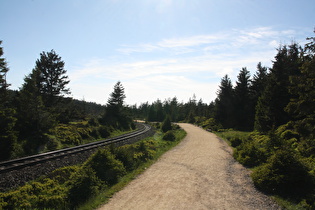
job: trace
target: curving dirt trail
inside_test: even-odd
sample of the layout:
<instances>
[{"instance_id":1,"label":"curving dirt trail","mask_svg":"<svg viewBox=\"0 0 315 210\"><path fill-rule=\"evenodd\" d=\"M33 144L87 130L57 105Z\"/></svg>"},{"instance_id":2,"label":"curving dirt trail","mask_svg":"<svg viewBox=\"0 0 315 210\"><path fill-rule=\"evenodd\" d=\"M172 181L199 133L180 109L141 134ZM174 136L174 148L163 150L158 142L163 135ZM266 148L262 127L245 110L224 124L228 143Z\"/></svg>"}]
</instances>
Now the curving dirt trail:
<instances>
[{"instance_id":1,"label":"curving dirt trail","mask_svg":"<svg viewBox=\"0 0 315 210\"><path fill-rule=\"evenodd\" d=\"M254 187L249 176L250 172L234 160L232 156L232 149L222 140L215 135L190 124L179 124L187 133L185 139L176 147L166 153L154 164L122 190L114 195L107 204L101 207L101 209L160 209L255 209L281 209L275 203L266 196L257 191Z\"/></svg>"}]
</instances>

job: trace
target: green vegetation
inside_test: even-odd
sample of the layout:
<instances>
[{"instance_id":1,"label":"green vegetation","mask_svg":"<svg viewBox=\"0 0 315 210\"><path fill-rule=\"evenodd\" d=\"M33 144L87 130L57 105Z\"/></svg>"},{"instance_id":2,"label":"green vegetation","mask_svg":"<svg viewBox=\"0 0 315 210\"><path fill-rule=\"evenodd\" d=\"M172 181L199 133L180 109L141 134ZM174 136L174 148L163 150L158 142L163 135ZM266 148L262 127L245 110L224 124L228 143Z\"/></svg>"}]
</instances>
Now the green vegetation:
<instances>
[{"instance_id":1,"label":"green vegetation","mask_svg":"<svg viewBox=\"0 0 315 210\"><path fill-rule=\"evenodd\" d=\"M186 103L178 103L176 97L162 102L158 100L150 105L148 103L142 104L138 107L133 107L134 116L151 121L162 121L162 116L170 116L172 121L182 121L196 124L210 131L217 131L222 136L227 139L234 148L234 158L244 165L253 169L252 178L256 187L262 191L278 198L286 203L291 203L307 209L315 209L315 94L315 36L307 39L309 43L302 47L295 43L279 47L271 68L264 67L259 61L257 70L252 79L246 67L242 68L237 77L236 86L233 85L228 75L223 76L220 84L216 100L208 105L203 104L201 100L197 103L195 96ZM165 139L172 139L172 134L166 134ZM247 131L246 133L236 132L232 130Z\"/></svg>"},{"instance_id":2,"label":"green vegetation","mask_svg":"<svg viewBox=\"0 0 315 210\"><path fill-rule=\"evenodd\" d=\"M162 124L161 128L164 133L172 129L171 121L169 116L166 116L166 117Z\"/></svg>"},{"instance_id":3,"label":"green vegetation","mask_svg":"<svg viewBox=\"0 0 315 210\"><path fill-rule=\"evenodd\" d=\"M87 199L120 179L122 175L138 168L144 161L151 160L159 153L157 148L176 142L177 134L170 122L187 122L197 124L210 131L218 131L235 148L234 157L241 163L253 169L252 178L257 188L276 197L283 203L296 203L299 208L315 209L315 64L315 37L307 38L309 42L303 47L295 43L279 46L271 68L264 67L259 61L256 72L252 78L246 67L242 68L237 77L236 86L233 85L228 75L222 77L216 100L206 105L201 99L197 102L195 94L187 103L179 103L176 97L162 101L158 100L151 104L145 103L128 107L124 105L125 93L121 83L117 82L106 106L75 100L65 97L70 91L66 86L70 81L67 76L63 61L54 51L41 53L32 72L24 78L24 83L19 91L11 91L5 79L8 70L1 46L0 49L0 161L83 143L110 136L116 132L131 131L135 126L131 119L141 119L152 122L157 122L156 126L165 132L158 141L152 140L131 146L100 152L95 159L108 159L109 165L103 166L111 168L114 164L116 169L110 169L113 181L105 179L107 171L101 171L91 162L70 175L71 182L62 183L61 196L69 196L70 190L74 194L85 187ZM52 194L56 187L60 187L60 182L49 178L39 184L30 184L23 189L27 194L25 199L14 193L5 197L3 204L10 196L16 200L17 205L28 207L45 199L53 203L62 198ZM46 185L52 188L43 192L43 199L37 200L38 196L32 197L35 191ZM70 199L70 204L60 202L58 207L79 205ZM239 133L231 130L247 131L252 133Z\"/></svg>"},{"instance_id":4,"label":"green vegetation","mask_svg":"<svg viewBox=\"0 0 315 210\"><path fill-rule=\"evenodd\" d=\"M70 89L66 86L71 82L66 74L65 63L55 51L45 52L40 53L40 58L35 62L35 66L31 73L24 78L24 82L19 91L12 91L7 88L11 85L6 83L6 75L9 70L5 60L2 56L4 52L0 46L0 152L0 161L11 159L76 145L97 140L108 137L114 133L125 132L135 129L135 126L124 104L124 89L120 81L115 85L113 93L111 94L107 105L103 106L76 100L66 97L70 93Z\"/></svg>"},{"instance_id":5,"label":"green vegetation","mask_svg":"<svg viewBox=\"0 0 315 210\"><path fill-rule=\"evenodd\" d=\"M233 157L244 165L253 169L251 176L256 187L261 190L275 197L277 201L286 208L299 209L299 208L308 209L313 209L315 206L315 196L314 192L315 186L315 175L314 171L315 161L314 154L308 151L315 148L306 146L304 141L298 140L302 138L298 134L298 133L288 129L292 125L292 121L267 135L256 132L244 132L229 130L222 131L216 133L221 137L227 140L234 149Z\"/></svg>"},{"instance_id":6,"label":"green vegetation","mask_svg":"<svg viewBox=\"0 0 315 210\"><path fill-rule=\"evenodd\" d=\"M36 208L41 209L75 209L81 207L83 209L89 209L94 208L106 201L115 192L119 190L162 155L166 151L177 144L185 136L185 132L177 126L173 126L173 129L167 132L172 132L175 138L173 141L163 140L164 134L159 130L154 137L150 137L134 144L117 147L111 146L99 150L88 159L84 164L76 166L71 166L58 169L49 174L27 184L15 190L4 193L0 193L0 209L32 209Z\"/></svg>"},{"instance_id":7,"label":"green vegetation","mask_svg":"<svg viewBox=\"0 0 315 210\"><path fill-rule=\"evenodd\" d=\"M309 43L303 48L294 42L288 46L280 46L270 71L258 65L259 70L248 88L247 94L254 96L248 98L246 103L256 105L244 112L246 106L238 107L236 103L224 101L235 97L240 81L234 89L226 76L222 80L217 102L222 101L222 115L225 119L216 118L224 128L231 128L243 130L251 130L248 128L255 128L255 132L245 133L233 131L220 132L217 134L228 140L234 148L234 158L254 171L251 175L254 184L258 189L271 195L284 207L290 209L315 209L315 113L315 73L315 37L311 37ZM249 119L247 125L237 122L240 118L239 113ZM238 79L248 80L249 78L240 75L247 75L243 68Z\"/></svg>"}]
</instances>

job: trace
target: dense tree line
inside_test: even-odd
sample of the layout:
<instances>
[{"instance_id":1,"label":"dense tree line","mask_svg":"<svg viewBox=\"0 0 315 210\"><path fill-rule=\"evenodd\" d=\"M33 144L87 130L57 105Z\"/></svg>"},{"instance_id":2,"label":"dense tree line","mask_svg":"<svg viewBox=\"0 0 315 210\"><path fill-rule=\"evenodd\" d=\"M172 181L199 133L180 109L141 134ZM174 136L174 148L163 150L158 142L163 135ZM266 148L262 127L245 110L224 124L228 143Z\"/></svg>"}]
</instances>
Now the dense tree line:
<instances>
[{"instance_id":1,"label":"dense tree line","mask_svg":"<svg viewBox=\"0 0 315 210\"><path fill-rule=\"evenodd\" d=\"M256 74L251 78L248 70L244 67L239 74L234 88L228 75L222 78L218 93L218 97L215 101L215 119L225 128L233 128L239 130L257 130L261 132L267 132L280 126L296 118L293 110L294 104L302 103L299 95L305 94L306 90L314 88L313 84L309 82L306 88L303 79L310 82L311 72L306 65L310 62L312 56L310 51L310 47L303 48L296 43L292 43L291 45L279 47L271 68L264 67L258 62ZM313 105L309 103L303 108L308 109ZM300 86L305 86L302 92Z\"/></svg>"},{"instance_id":2,"label":"dense tree line","mask_svg":"<svg viewBox=\"0 0 315 210\"><path fill-rule=\"evenodd\" d=\"M35 154L48 148L57 149L59 144L63 142L67 142L67 144L79 144L83 138L99 138L108 136L110 132L116 129L125 129L134 128L131 118L125 111L124 98L124 90L120 82L118 82L106 106L99 105L97 104L73 99L69 97L70 89L67 87L70 81L66 73L65 63L55 51L45 52L40 53L40 58L36 60L35 66L29 75L25 76L23 86L17 91L13 91L9 89L10 84L7 83L6 76L9 70L6 61L3 57L3 50L0 46L0 150L0 161L25 155ZM75 121L81 121L86 120L88 124L80 124L78 129L73 129L74 126L68 123ZM69 124L68 126L60 126L60 124Z\"/></svg>"},{"instance_id":3,"label":"dense tree line","mask_svg":"<svg viewBox=\"0 0 315 210\"><path fill-rule=\"evenodd\" d=\"M130 111L135 119L136 118L146 120L153 122L162 122L168 115L171 121L175 122L184 121L194 123L196 119L195 118L196 116L211 117L213 116L213 108L214 104L210 102L210 105L204 103L201 98L198 102L195 95L189 99L189 101L185 103L183 102L179 102L177 98L175 97L164 100L163 102L159 99L158 99L150 105L148 102L140 104L139 106L136 105L129 107Z\"/></svg>"},{"instance_id":4,"label":"dense tree line","mask_svg":"<svg viewBox=\"0 0 315 210\"><path fill-rule=\"evenodd\" d=\"M313 48L312 41L304 48L295 43L279 47L271 68L265 67L259 62L255 73L252 77L246 67L242 68L238 74L235 86L227 74L222 79L217 94L217 98L209 104L203 103L202 98L197 102L195 95L186 103L179 102L176 97L162 101L158 99L154 102L150 104L148 102L128 107L135 118L145 119L149 121L163 121L168 114L172 121L184 121L192 123L196 122L200 117L208 119L212 118L223 128L232 128L237 130L250 131L255 130L266 133L269 131L298 118L302 118L302 114L308 110L312 111L313 102L307 94L312 92L314 85L311 80L313 72L308 68L312 68Z\"/></svg>"},{"instance_id":5,"label":"dense tree line","mask_svg":"<svg viewBox=\"0 0 315 210\"><path fill-rule=\"evenodd\" d=\"M239 130L247 130L249 131L254 129L255 115L255 108L259 99L264 91L267 83L268 73L268 68L263 66L259 61L257 66L257 70L255 74L251 80L250 73L246 67L242 68L238 74L236 84L234 88L230 79L227 74L222 78L217 95L218 95L215 101L215 119L225 128L233 128Z\"/></svg>"},{"instance_id":6,"label":"dense tree line","mask_svg":"<svg viewBox=\"0 0 315 210\"><path fill-rule=\"evenodd\" d=\"M234 156L238 161L248 167L254 167L252 178L257 188L268 193L277 195L297 203L301 208L310 209L315 209L315 171L314 167L315 159L315 43L315 37L306 38L310 42L303 47L294 42L289 45L283 45L279 47L272 63L272 67L268 68L258 63L256 72L252 77L246 67L242 68L237 77L235 86L227 74L221 80L215 101L208 105L197 101L194 97L186 103L179 103L175 97L162 102L158 100L150 104L146 103L132 107L134 116L152 121L161 121L165 116L169 116L172 121L183 121L200 125L210 130L231 129L246 131L254 131L243 137L235 137L228 139L235 148Z\"/></svg>"},{"instance_id":7,"label":"dense tree line","mask_svg":"<svg viewBox=\"0 0 315 210\"><path fill-rule=\"evenodd\" d=\"M245 130L256 130L246 137L240 138L231 138L231 143L235 148L234 157L243 164L249 167L255 167L252 178L256 187L270 194L275 194L298 204L298 208L309 209L315 209L315 175L314 170L315 154L315 58L315 37L308 38L309 43L302 47L295 43L288 45L280 46L270 69L263 67L259 64L257 72L251 81L248 73L243 68L238 77L238 82L233 88L227 76L222 79L216 105L219 110L225 110L217 113L217 119L224 127Z\"/></svg>"}]
</instances>

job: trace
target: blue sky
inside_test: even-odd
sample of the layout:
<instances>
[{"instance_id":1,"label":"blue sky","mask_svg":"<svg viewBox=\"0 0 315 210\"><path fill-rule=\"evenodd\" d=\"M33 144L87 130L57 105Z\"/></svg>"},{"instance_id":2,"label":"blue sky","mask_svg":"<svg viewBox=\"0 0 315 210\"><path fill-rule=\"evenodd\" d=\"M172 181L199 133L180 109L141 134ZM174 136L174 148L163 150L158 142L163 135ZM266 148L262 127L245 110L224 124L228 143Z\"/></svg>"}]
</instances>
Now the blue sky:
<instances>
[{"instance_id":1,"label":"blue sky","mask_svg":"<svg viewBox=\"0 0 315 210\"><path fill-rule=\"evenodd\" d=\"M221 78L227 73L234 83L241 68L246 67L254 74L258 61L271 68L273 59L280 44L290 44L292 40L304 45L307 37L314 36L315 18L315 5L314 0L161 0L48 0L0 0L0 38L10 70L7 77L12 89L18 89L23 83L24 76L30 73L41 52L53 49L63 58L70 81L69 86L74 98L105 104L117 80L121 81L125 89L127 103L131 104L154 101L158 98L162 100L176 96L179 101L187 102L195 93L197 99L202 98L204 102L208 103L215 99Z\"/></svg>"}]
</instances>

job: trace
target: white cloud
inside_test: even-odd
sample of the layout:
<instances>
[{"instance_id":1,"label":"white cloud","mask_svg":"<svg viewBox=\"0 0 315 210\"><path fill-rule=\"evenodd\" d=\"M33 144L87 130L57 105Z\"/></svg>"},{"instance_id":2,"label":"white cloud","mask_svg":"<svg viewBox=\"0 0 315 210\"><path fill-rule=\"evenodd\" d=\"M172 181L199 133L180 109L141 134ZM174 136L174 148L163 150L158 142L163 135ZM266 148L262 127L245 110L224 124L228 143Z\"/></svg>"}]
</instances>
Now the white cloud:
<instances>
[{"instance_id":1,"label":"white cloud","mask_svg":"<svg viewBox=\"0 0 315 210\"><path fill-rule=\"evenodd\" d=\"M199 36L194 36L182 38L166 39L163 40L157 44L160 47L165 48L184 47L191 47L200 45L205 44L214 43L218 41L223 39L222 35L197 35Z\"/></svg>"},{"instance_id":2,"label":"white cloud","mask_svg":"<svg viewBox=\"0 0 315 210\"><path fill-rule=\"evenodd\" d=\"M295 31L277 31L267 27L261 27L245 30L234 30L213 34L174 38L170 39L164 39L155 43L149 43L132 46L123 45L117 50L121 58L113 62L107 58L99 59L92 59L88 64L76 69L71 72L70 78L75 81L76 89L84 89L79 93L87 95L91 93L91 98L100 103L104 103L104 97L109 95L115 82L120 80L125 87L127 97L126 101L131 104L148 101L150 102L154 101L158 98L162 100L166 98L177 96L177 99L186 101L194 94L208 102L215 99L220 79L227 73L234 82L238 73L242 67L246 67L254 74L258 62L262 62L265 65L270 66L276 52L276 48L280 40L283 40L292 35ZM102 96L97 96L96 90L102 90ZM89 84L85 84L89 77L91 81ZM133 53L141 53L134 57ZM155 52L159 52L157 56Z\"/></svg>"}]
</instances>

